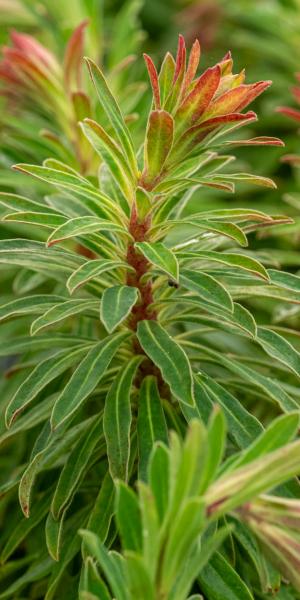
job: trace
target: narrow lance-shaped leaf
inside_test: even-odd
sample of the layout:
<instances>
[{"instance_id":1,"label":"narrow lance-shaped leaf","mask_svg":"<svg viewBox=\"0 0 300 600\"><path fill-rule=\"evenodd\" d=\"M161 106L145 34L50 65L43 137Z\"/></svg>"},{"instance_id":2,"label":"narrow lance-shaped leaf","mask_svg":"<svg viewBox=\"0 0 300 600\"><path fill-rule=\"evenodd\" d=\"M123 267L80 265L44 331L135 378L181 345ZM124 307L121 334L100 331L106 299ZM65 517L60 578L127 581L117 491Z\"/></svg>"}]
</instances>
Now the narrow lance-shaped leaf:
<instances>
[{"instance_id":1,"label":"narrow lance-shaped leaf","mask_svg":"<svg viewBox=\"0 0 300 600\"><path fill-rule=\"evenodd\" d=\"M179 108L176 114L176 135L197 122L206 109L214 95L219 85L221 73L219 65L214 66L216 67L209 68L201 75L191 91Z\"/></svg>"},{"instance_id":2,"label":"narrow lance-shaped leaf","mask_svg":"<svg viewBox=\"0 0 300 600\"><path fill-rule=\"evenodd\" d=\"M204 251L188 252L180 251L175 254L181 259L196 259L206 261L214 261L248 271L268 281L269 281L269 273L260 262L255 259L242 254L210 251Z\"/></svg>"},{"instance_id":3,"label":"narrow lance-shaped leaf","mask_svg":"<svg viewBox=\"0 0 300 600\"><path fill-rule=\"evenodd\" d=\"M284 364L296 374L300 378L300 354L290 343L277 333L267 328L259 327L258 330L257 339L258 343L262 346L266 353Z\"/></svg>"},{"instance_id":4,"label":"narrow lance-shaped leaf","mask_svg":"<svg viewBox=\"0 0 300 600\"><path fill-rule=\"evenodd\" d=\"M64 58L64 75L66 88L70 91L74 87L79 90L81 86L81 77L84 42L84 35L85 29L88 24L88 20L85 20L77 26L68 42Z\"/></svg>"},{"instance_id":5,"label":"narrow lance-shaped leaf","mask_svg":"<svg viewBox=\"0 0 300 600\"><path fill-rule=\"evenodd\" d=\"M107 164L117 184L126 197L133 198L133 185L131 173L120 149L116 143L98 123L90 119L84 119L84 122L80 124L84 134L96 151Z\"/></svg>"},{"instance_id":6,"label":"narrow lance-shaped leaf","mask_svg":"<svg viewBox=\"0 0 300 600\"><path fill-rule=\"evenodd\" d=\"M89 463L95 453L96 447L100 445L101 436L103 440L102 427L102 414L101 418L96 417L90 427L80 437L72 451L69 455L60 474L51 504L51 512L55 520L60 519L64 511L68 506L82 478L86 472Z\"/></svg>"},{"instance_id":7,"label":"narrow lance-shaped leaf","mask_svg":"<svg viewBox=\"0 0 300 600\"><path fill-rule=\"evenodd\" d=\"M151 84L153 94L153 98L155 107L156 110L160 110L161 106L160 97L160 88L159 84L157 71L155 66L151 58L151 57L144 53L144 58L149 76Z\"/></svg>"},{"instance_id":8,"label":"narrow lance-shaped leaf","mask_svg":"<svg viewBox=\"0 0 300 600\"><path fill-rule=\"evenodd\" d=\"M88 346L75 349L71 352L66 350L60 351L38 364L17 390L15 394L9 403L6 410L5 417L7 427L11 426L14 420L21 411L25 409L28 405L45 386L77 362L87 352Z\"/></svg>"},{"instance_id":9,"label":"narrow lance-shaped leaf","mask_svg":"<svg viewBox=\"0 0 300 600\"><path fill-rule=\"evenodd\" d=\"M205 273L186 269L182 269L180 277L180 284L189 290L196 292L199 296L213 304L219 305L219 306L232 312L233 310L233 303L230 295L226 288L210 275Z\"/></svg>"},{"instance_id":10,"label":"narrow lance-shaped leaf","mask_svg":"<svg viewBox=\"0 0 300 600\"><path fill-rule=\"evenodd\" d=\"M96 91L101 104L115 131L118 137L124 152L124 156L128 157L129 164L134 176L137 176L138 171L136 161L134 149L130 134L118 105L108 86L103 74L97 65L92 60L87 58L87 62L91 78L95 86Z\"/></svg>"},{"instance_id":11,"label":"narrow lance-shaped leaf","mask_svg":"<svg viewBox=\"0 0 300 600\"><path fill-rule=\"evenodd\" d=\"M137 496L131 488L126 485L121 481L118 481L116 487L116 516L122 542L123 548L127 550L140 551L142 547L142 538L141 515Z\"/></svg>"},{"instance_id":12,"label":"narrow lance-shaped leaf","mask_svg":"<svg viewBox=\"0 0 300 600\"><path fill-rule=\"evenodd\" d=\"M94 259L96 260L87 261L76 270L72 274L67 281L67 288L70 294L71 294L80 287L92 279L96 278L104 272L113 270L119 268L129 268L127 263L119 261L100 259Z\"/></svg>"},{"instance_id":13,"label":"narrow lance-shaped leaf","mask_svg":"<svg viewBox=\"0 0 300 600\"><path fill-rule=\"evenodd\" d=\"M49 326L57 323L71 316L81 313L87 313L92 310L93 311L97 310L100 302L96 300L80 299L75 300L68 300L55 305L51 307L43 314L34 321L31 326L31 335L34 335L43 329Z\"/></svg>"},{"instance_id":14,"label":"narrow lance-shaped leaf","mask_svg":"<svg viewBox=\"0 0 300 600\"><path fill-rule=\"evenodd\" d=\"M168 384L174 396L181 402L188 405L193 405L194 401L193 382L191 368L189 361L185 353L182 349L157 322L144 320L138 324L137 335L139 341L144 351L154 363L161 370L163 377Z\"/></svg>"},{"instance_id":15,"label":"narrow lance-shaped leaf","mask_svg":"<svg viewBox=\"0 0 300 600\"><path fill-rule=\"evenodd\" d=\"M113 383L106 397L104 413L104 432L106 440L109 465L112 478L118 478L127 481L128 477L128 469L130 454L130 433L132 417L131 410L131 391L133 379L137 369L142 359L139 355L131 359L125 368L121 369Z\"/></svg>"},{"instance_id":16,"label":"narrow lance-shaped leaf","mask_svg":"<svg viewBox=\"0 0 300 600\"><path fill-rule=\"evenodd\" d=\"M101 301L100 310L100 318L106 329L110 333L121 323L124 321L129 314L132 308L137 302L139 295L138 289L130 286L114 286L104 290Z\"/></svg>"},{"instance_id":17,"label":"narrow lance-shaped leaf","mask_svg":"<svg viewBox=\"0 0 300 600\"><path fill-rule=\"evenodd\" d=\"M149 375L143 380L139 397L139 404L138 421L137 425L138 431L139 463L139 479L147 481L147 471L149 458L155 442L160 441L168 444L168 434L167 427L163 410L162 403L158 390L156 380L154 376Z\"/></svg>"},{"instance_id":18,"label":"narrow lance-shaped leaf","mask_svg":"<svg viewBox=\"0 0 300 600\"><path fill-rule=\"evenodd\" d=\"M129 332L114 334L96 344L86 356L74 373L63 391L57 400L54 406L51 417L51 426L54 429L72 415L80 406L87 397L94 389L100 380L113 357L119 348L121 343L129 336Z\"/></svg>"},{"instance_id":19,"label":"narrow lance-shaped leaf","mask_svg":"<svg viewBox=\"0 0 300 600\"><path fill-rule=\"evenodd\" d=\"M79 236L92 233L99 231L104 231L117 232L120 234L128 235L126 229L107 220L91 216L84 217L77 217L68 221L56 229L50 236L47 241L47 246L51 246L57 243L73 237Z\"/></svg>"},{"instance_id":20,"label":"narrow lance-shaped leaf","mask_svg":"<svg viewBox=\"0 0 300 600\"><path fill-rule=\"evenodd\" d=\"M50 308L59 302L64 302L64 296L58 296L49 294L42 295L36 294L36 295L19 298L8 301L10 302L5 303L0 306L0 321L13 316L32 314L37 314L42 313Z\"/></svg>"},{"instance_id":21,"label":"narrow lance-shaped leaf","mask_svg":"<svg viewBox=\"0 0 300 600\"><path fill-rule=\"evenodd\" d=\"M173 133L174 125L172 116L168 112L161 110L151 111L149 119L146 138L144 156L145 162L144 171L142 177L142 181L145 188L150 187L163 169L164 164L171 149L173 140Z\"/></svg>"},{"instance_id":22,"label":"narrow lance-shaped leaf","mask_svg":"<svg viewBox=\"0 0 300 600\"><path fill-rule=\"evenodd\" d=\"M176 281L178 281L179 273L179 267L176 256L169 248L162 243L158 242L137 242L134 247L138 248L149 262L164 272Z\"/></svg>"}]
</instances>

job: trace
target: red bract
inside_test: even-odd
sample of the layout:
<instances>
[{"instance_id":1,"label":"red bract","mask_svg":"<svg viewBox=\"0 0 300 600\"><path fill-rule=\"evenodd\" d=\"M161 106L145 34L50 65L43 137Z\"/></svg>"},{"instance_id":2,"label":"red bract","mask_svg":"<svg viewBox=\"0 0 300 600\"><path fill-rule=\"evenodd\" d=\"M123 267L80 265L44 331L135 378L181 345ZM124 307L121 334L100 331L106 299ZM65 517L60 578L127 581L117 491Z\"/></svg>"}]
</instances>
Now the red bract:
<instances>
[{"instance_id":1,"label":"red bract","mask_svg":"<svg viewBox=\"0 0 300 600\"><path fill-rule=\"evenodd\" d=\"M233 60L229 51L220 62L204 71L198 78L196 75L201 53L198 39L193 45L188 61L186 59L186 50L184 38L180 34L178 45L176 60L167 52L159 74L150 56L144 55L152 87L154 108L162 114L154 121L150 112L148 127L148 139L145 146L149 149L149 139L154 140L151 144L154 150L152 160L146 152L144 169L140 183L147 189L152 189L175 167L195 152L199 153L199 145L204 146L212 145L214 134L231 126L237 127L255 120L257 116L251 111L245 114L241 112L257 97L270 86L271 81L262 81L251 84L244 84L245 72L233 74ZM284 145L276 138L261 137L250 140L250 145ZM170 121L173 122L171 144L170 137L163 136L161 131L170 130ZM163 150L160 146L165 143L167 138L168 147ZM160 176L153 177L158 171ZM244 139L243 146L248 142ZM159 163L164 156L164 162Z\"/></svg>"}]
</instances>

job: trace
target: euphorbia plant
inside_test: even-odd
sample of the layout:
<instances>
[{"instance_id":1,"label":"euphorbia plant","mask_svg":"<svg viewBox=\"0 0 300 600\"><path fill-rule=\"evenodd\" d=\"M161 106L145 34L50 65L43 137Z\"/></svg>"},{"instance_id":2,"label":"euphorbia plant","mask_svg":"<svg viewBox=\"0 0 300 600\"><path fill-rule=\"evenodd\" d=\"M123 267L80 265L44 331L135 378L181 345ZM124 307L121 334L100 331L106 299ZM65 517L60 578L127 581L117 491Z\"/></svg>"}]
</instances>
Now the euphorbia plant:
<instances>
[{"instance_id":1,"label":"euphorbia plant","mask_svg":"<svg viewBox=\"0 0 300 600\"><path fill-rule=\"evenodd\" d=\"M0 198L5 222L35 225L45 241L14 239L0 241L0 262L32 270L30 294L11 299L0 307L0 319L15 318L2 326L1 356L14 356L2 391L3 431L0 441L14 450L15 464L7 466L8 477L1 489L15 526L6 520L1 561L8 561L6 574L22 572L1 597L11 597L24 587L30 598L39 593L48 600L67 590L73 597L79 581L81 539L76 533L81 526L96 534L108 548L118 548L118 536L112 516L114 512L115 479L128 484L147 479L147 467L154 443L160 441L168 445L169 429L175 429L181 437L188 423L195 418L207 422L214 404L221 404L227 419L229 468L234 466L237 452L243 465L243 453L265 430L251 406L259 396L264 411L274 414L299 410L295 383L300 375L300 354L286 339L264 324L259 325L242 300L266 294L299 303L300 279L268 268L248 247L246 233L290 221L281 216L272 216L256 210L233 208L201 211L202 192L211 187L233 193L235 183L246 182L273 188L275 184L269 179L245 173L226 171L233 158L218 151L238 145L282 145L279 139L267 137L242 140L230 137L236 129L257 119L254 111L242 112L271 82L244 84L244 73L234 74L231 54L197 77L200 48L196 41L187 62L184 40L180 36L176 60L168 52L158 73L150 57L145 57L154 96L142 150L135 147L130 130L101 70L92 60L86 59L100 104L101 124L87 116L81 124L83 133L101 159L98 179L86 177L61 161L46 161L44 165L16 164L15 169L53 186L56 192L38 200L2 191ZM238 505L227 503L228 495L220 497L217 484L212 487L209 512L216 520L284 480L265 474L265 486L251 488L250 497L241 494ZM199 212L184 217L184 209L192 194L199 196ZM93 254L93 260L77 253L77 243ZM24 562L15 561L16 549L25 550ZM294 481L287 490L297 496L299 488ZM16 487L25 520L15 500ZM287 477L297 473L294 461ZM32 565L22 575L27 560ZM198 459L197 450L188 460ZM215 595L204 588L209 599Z\"/></svg>"}]
</instances>

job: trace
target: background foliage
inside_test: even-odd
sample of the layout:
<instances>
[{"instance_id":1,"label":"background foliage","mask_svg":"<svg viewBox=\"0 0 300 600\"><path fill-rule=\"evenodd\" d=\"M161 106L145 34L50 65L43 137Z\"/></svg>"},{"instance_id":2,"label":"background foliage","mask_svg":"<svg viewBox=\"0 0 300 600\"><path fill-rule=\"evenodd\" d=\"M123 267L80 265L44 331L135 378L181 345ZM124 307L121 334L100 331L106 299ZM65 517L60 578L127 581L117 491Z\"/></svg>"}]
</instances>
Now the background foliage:
<instances>
[{"instance_id":1,"label":"background foliage","mask_svg":"<svg viewBox=\"0 0 300 600\"><path fill-rule=\"evenodd\" d=\"M104 599L241 600L274 597L284 600L299 599L299 444L298 440L300 356L299 195L297 115L285 107L297 107L298 88L291 95L299 62L300 4L297 0L162 2L132 0L128 2L0 0L2 59L0 67L1 94L0 141L1 270L0 351L4 373L1 383L1 482L0 495L1 543L0 598L59 598ZM146 57L151 86L140 53L149 51L159 70L167 49L175 55L178 32L184 33L189 50L198 36L202 50L199 74L218 62L207 78L218 94L242 84L244 66L249 83L271 79L274 84L248 88L245 101L223 106L219 112L197 94L178 111L179 84L167 95L175 64L167 55L158 91L154 64ZM194 46L186 91L192 91L198 48ZM182 86L184 45L180 37L176 74ZM202 134L201 121L222 117ZM243 121L237 114L255 99ZM89 72L81 57L89 56ZM234 77L229 48L235 61Z\"/></svg>"}]
</instances>

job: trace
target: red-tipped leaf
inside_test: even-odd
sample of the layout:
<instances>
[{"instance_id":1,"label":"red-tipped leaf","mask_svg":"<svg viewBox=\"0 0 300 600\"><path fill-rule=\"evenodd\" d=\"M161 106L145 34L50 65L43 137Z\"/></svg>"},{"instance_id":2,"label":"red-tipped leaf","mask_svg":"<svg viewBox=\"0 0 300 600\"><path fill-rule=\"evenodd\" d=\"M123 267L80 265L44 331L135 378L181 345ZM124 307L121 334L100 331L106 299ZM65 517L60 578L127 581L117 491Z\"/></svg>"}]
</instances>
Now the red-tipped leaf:
<instances>
[{"instance_id":1,"label":"red-tipped leaf","mask_svg":"<svg viewBox=\"0 0 300 600\"><path fill-rule=\"evenodd\" d=\"M161 105L160 98L160 91L158 79L158 76L156 68L151 58L151 57L146 54L143 54L144 58L148 72L150 80L153 93L154 104L156 109L160 109Z\"/></svg>"}]
</instances>

